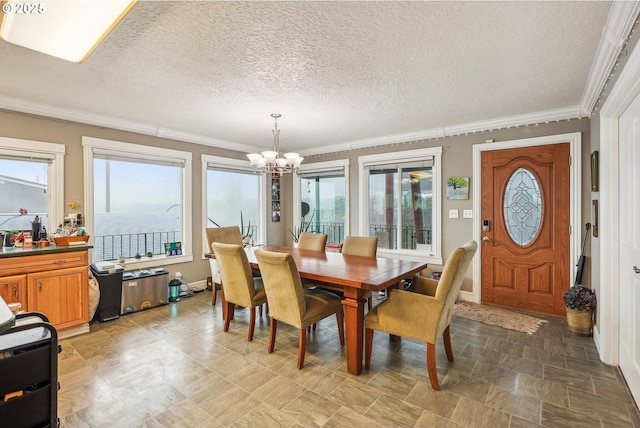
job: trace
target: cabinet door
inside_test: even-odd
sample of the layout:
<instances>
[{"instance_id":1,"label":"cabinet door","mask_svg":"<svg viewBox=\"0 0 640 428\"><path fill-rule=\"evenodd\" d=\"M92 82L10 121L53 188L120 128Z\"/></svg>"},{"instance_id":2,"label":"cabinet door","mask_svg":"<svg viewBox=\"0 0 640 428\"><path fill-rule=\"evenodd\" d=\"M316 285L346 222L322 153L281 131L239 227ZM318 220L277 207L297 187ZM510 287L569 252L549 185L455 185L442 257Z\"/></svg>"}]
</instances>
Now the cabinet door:
<instances>
[{"instance_id":1,"label":"cabinet door","mask_svg":"<svg viewBox=\"0 0 640 428\"><path fill-rule=\"evenodd\" d=\"M16 275L12 276L0 277L0 295L6 303L19 302L22 306L22 310L27 311L27 282L26 275Z\"/></svg>"},{"instance_id":2,"label":"cabinet door","mask_svg":"<svg viewBox=\"0 0 640 428\"><path fill-rule=\"evenodd\" d=\"M53 325L60 329L77 326L88 322L88 272L87 267L79 267L28 274L28 291L29 295L28 304L29 311L36 311L44 313Z\"/></svg>"}]
</instances>

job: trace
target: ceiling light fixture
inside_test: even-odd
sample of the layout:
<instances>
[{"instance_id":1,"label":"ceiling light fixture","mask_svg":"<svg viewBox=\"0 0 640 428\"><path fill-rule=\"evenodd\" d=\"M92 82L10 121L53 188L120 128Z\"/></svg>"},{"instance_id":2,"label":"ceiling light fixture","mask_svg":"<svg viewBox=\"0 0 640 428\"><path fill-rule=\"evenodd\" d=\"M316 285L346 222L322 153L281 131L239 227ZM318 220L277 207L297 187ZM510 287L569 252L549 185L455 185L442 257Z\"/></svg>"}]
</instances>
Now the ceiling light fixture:
<instances>
[{"instance_id":1,"label":"ceiling light fixture","mask_svg":"<svg viewBox=\"0 0 640 428\"><path fill-rule=\"evenodd\" d=\"M135 4L135 0L64 0L33 3L14 0L0 2L2 9L0 16L0 39L33 50L73 62L80 63L84 61Z\"/></svg>"},{"instance_id":2,"label":"ceiling light fixture","mask_svg":"<svg viewBox=\"0 0 640 428\"><path fill-rule=\"evenodd\" d=\"M247 154L254 171L262 173L289 173L297 171L304 158L297 153L292 152L284 154L284 157L280 157L279 150L279 130L277 126L277 121L282 115L278 113L272 113L270 117L274 118L275 124L273 131L274 139L274 146L273 151L264 151L259 154L255 153Z\"/></svg>"}]
</instances>

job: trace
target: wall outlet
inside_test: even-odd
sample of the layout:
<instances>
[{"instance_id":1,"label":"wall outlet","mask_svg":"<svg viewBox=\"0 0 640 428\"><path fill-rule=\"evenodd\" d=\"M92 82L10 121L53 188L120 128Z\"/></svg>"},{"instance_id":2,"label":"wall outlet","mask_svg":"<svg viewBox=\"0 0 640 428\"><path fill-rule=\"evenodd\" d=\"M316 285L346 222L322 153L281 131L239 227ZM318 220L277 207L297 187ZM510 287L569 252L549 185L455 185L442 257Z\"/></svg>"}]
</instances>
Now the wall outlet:
<instances>
[{"instance_id":1,"label":"wall outlet","mask_svg":"<svg viewBox=\"0 0 640 428\"><path fill-rule=\"evenodd\" d=\"M472 214L472 210L470 210L466 209L468 210L463 210L463 218L467 218L469 219L473 218Z\"/></svg>"},{"instance_id":2,"label":"wall outlet","mask_svg":"<svg viewBox=\"0 0 640 428\"><path fill-rule=\"evenodd\" d=\"M450 209L449 212L449 218L459 218L459 210L455 209Z\"/></svg>"}]
</instances>

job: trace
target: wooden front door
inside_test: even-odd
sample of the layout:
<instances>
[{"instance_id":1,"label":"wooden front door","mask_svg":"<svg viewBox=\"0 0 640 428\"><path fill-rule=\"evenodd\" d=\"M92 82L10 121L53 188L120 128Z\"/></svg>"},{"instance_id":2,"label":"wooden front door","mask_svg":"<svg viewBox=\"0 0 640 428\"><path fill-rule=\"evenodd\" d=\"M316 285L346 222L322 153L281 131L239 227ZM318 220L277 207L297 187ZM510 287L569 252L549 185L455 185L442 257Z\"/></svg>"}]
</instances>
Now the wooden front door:
<instances>
[{"instance_id":1,"label":"wooden front door","mask_svg":"<svg viewBox=\"0 0 640 428\"><path fill-rule=\"evenodd\" d=\"M570 143L563 143L540 146L482 152L482 200L481 204L482 250L481 266L482 272L482 301L532 311L562 315L566 314L562 297L570 282Z\"/></svg>"}]
</instances>

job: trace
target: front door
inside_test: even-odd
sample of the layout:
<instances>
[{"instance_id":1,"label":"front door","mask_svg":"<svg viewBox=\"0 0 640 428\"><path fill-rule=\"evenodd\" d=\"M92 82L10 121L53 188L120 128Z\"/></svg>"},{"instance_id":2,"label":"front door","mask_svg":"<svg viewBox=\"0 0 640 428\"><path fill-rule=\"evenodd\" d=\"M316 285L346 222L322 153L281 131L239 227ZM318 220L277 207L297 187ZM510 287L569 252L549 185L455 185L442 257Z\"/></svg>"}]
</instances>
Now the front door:
<instances>
[{"instance_id":1,"label":"front door","mask_svg":"<svg viewBox=\"0 0 640 428\"><path fill-rule=\"evenodd\" d=\"M640 99L638 95L619 119L619 213L620 217L619 230L620 241L619 255L620 286L619 323L620 328L619 337L620 368L636 401L640 400L640 334L638 308L640 308L640 225L638 221L640 217L640 167Z\"/></svg>"},{"instance_id":2,"label":"front door","mask_svg":"<svg viewBox=\"0 0 640 428\"><path fill-rule=\"evenodd\" d=\"M482 193L481 197L482 241L481 261L482 279L482 301L527 310L552 314L565 315L563 294L570 284L570 143L562 143L531 147L499 150L482 152Z\"/></svg>"}]
</instances>

